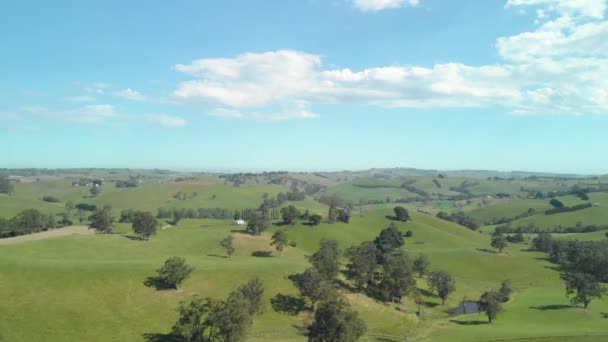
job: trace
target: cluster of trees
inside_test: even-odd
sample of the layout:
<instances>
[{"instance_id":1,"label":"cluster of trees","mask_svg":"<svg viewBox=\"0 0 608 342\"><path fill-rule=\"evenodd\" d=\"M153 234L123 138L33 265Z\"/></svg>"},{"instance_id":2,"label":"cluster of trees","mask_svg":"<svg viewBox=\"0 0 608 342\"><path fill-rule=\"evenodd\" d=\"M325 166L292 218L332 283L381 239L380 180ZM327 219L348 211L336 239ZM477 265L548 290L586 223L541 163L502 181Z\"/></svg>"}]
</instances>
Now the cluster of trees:
<instances>
[{"instance_id":1,"label":"cluster of trees","mask_svg":"<svg viewBox=\"0 0 608 342\"><path fill-rule=\"evenodd\" d=\"M566 190L553 191L545 192L540 191L531 189L527 189L522 186L520 190L528 193L528 197L539 199L560 197L561 196L574 195L578 197L583 200L589 200L588 193L595 191L602 191L606 190L605 186L602 184L595 188L587 187L582 187L579 185L573 185L570 189Z\"/></svg>"},{"instance_id":2,"label":"cluster of trees","mask_svg":"<svg viewBox=\"0 0 608 342\"><path fill-rule=\"evenodd\" d=\"M11 194L14 192L14 186L10 179L6 177L0 177L0 193Z\"/></svg>"},{"instance_id":3,"label":"cluster of trees","mask_svg":"<svg viewBox=\"0 0 608 342\"><path fill-rule=\"evenodd\" d=\"M12 237L16 236L29 234L50 229L56 228L57 224L55 214L45 214L36 209L27 209L22 211L14 217L8 220L4 218L0 218L0 238Z\"/></svg>"},{"instance_id":4,"label":"cluster of trees","mask_svg":"<svg viewBox=\"0 0 608 342\"><path fill-rule=\"evenodd\" d=\"M365 334L367 329L364 321L358 317L358 313L352 309L349 303L340 296L335 286L335 280L339 271L340 250L337 241L333 239L323 239L320 243L320 249L308 259L312 266L302 273L290 277L302 295L310 301L314 316L312 323L308 327L308 340L317 342L334 341L355 341Z\"/></svg>"},{"instance_id":5,"label":"cluster of trees","mask_svg":"<svg viewBox=\"0 0 608 342\"><path fill-rule=\"evenodd\" d=\"M606 230L608 230L608 226L586 225L579 221L575 226L571 227L566 227L559 225L548 228L541 228L532 223L524 226L520 226L514 227L507 225L496 227L496 229L500 229L504 233L533 233L538 234L544 232L559 234L566 233L585 233Z\"/></svg>"},{"instance_id":6,"label":"cluster of trees","mask_svg":"<svg viewBox=\"0 0 608 342\"><path fill-rule=\"evenodd\" d=\"M458 211L451 214L448 214L444 212L440 212L435 216L441 219L453 222L459 224L468 228L472 230L477 230L479 227L478 223L471 217L467 216L462 211Z\"/></svg>"},{"instance_id":7,"label":"cluster of trees","mask_svg":"<svg viewBox=\"0 0 608 342\"><path fill-rule=\"evenodd\" d=\"M586 203L584 204L580 204L569 207L558 207L551 209L545 211L545 214L548 215L560 213L568 212L586 209L592 207L592 203Z\"/></svg>"},{"instance_id":8,"label":"cluster of trees","mask_svg":"<svg viewBox=\"0 0 608 342\"><path fill-rule=\"evenodd\" d=\"M430 194L423 190L417 188L406 182L401 185L401 189L402 188L408 191L416 194L424 198L430 198Z\"/></svg>"},{"instance_id":9,"label":"cluster of trees","mask_svg":"<svg viewBox=\"0 0 608 342\"><path fill-rule=\"evenodd\" d=\"M114 219L112 215L112 210L111 206L103 206L105 207L96 209L93 213L89 218L89 228L94 229L99 233L109 234L112 230Z\"/></svg>"},{"instance_id":10,"label":"cluster of trees","mask_svg":"<svg viewBox=\"0 0 608 342\"><path fill-rule=\"evenodd\" d=\"M465 180L458 186L454 187L450 187L451 192L452 191L459 192L464 194L469 195L471 194L469 188L479 185L479 181L475 181Z\"/></svg>"},{"instance_id":11,"label":"cluster of trees","mask_svg":"<svg viewBox=\"0 0 608 342\"><path fill-rule=\"evenodd\" d=\"M349 209L340 208L335 206L330 206L328 213L328 222L333 224L334 223L338 222L349 223L350 221L351 214L351 210Z\"/></svg>"},{"instance_id":12,"label":"cluster of trees","mask_svg":"<svg viewBox=\"0 0 608 342\"><path fill-rule=\"evenodd\" d=\"M255 277L229 294L225 300L219 300L211 298L202 298L195 294L190 300L180 302L177 308L179 316L172 328L172 335L177 339L191 342L214 341L225 341L236 342L244 340L249 329L253 322L252 317L263 309L264 285L260 278ZM145 284L163 289L171 288L179 290L183 281L190 277L195 269L186 263L186 259L179 257L171 257L165 261L162 267L157 270L157 276L148 278Z\"/></svg>"},{"instance_id":13,"label":"cluster of trees","mask_svg":"<svg viewBox=\"0 0 608 342\"><path fill-rule=\"evenodd\" d=\"M401 301L402 297L409 294L417 297L417 292L415 276L422 277L428 274L430 262L427 256L422 254L412 261L402 248L404 244L402 235L395 224L391 223L390 227L384 228L373 241L366 241L358 246L353 246L344 253L349 259L346 275L349 280L353 281L357 289L373 297L386 301ZM455 289L454 280L447 272L442 271L430 272L427 280L430 288L437 292L443 303Z\"/></svg>"},{"instance_id":14,"label":"cluster of trees","mask_svg":"<svg viewBox=\"0 0 608 342\"><path fill-rule=\"evenodd\" d=\"M214 341L222 341L237 342L245 340L247 333L253 322L253 316L262 310L264 291L264 284L259 278L255 277L228 295L224 301L211 298L202 298L196 295L189 301L181 301L177 309L179 317L172 329L173 334L179 336L182 340L191 342Z\"/></svg>"},{"instance_id":15,"label":"cluster of trees","mask_svg":"<svg viewBox=\"0 0 608 342\"><path fill-rule=\"evenodd\" d=\"M139 184L140 183L136 180L130 179L128 180L117 180L115 183L116 188L126 188L137 187Z\"/></svg>"},{"instance_id":16,"label":"cluster of trees","mask_svg":"<svg viewBox=\"0 0 608 342\"><path fill-rule=\"evenodd\" d=\"M288 201L300 201L305 199L306 195L305 191L299 191L296 187L292 187L290 191L286 193L281 192L277 194L275 198L270 197L266 192L263 197L263 201L258 209L263 211L267 211L275 208L279 208Z\"/></svg>"},{"instance_id":17,"label":"cluster of trees","mask_svg":"<svg viewBox=\"0 0 608 342\"><path fill-rule=\"evenodd\" d=\"M233 210L222 208L200 208L196 209L192 208L168 208L162 207L158 209L156 217L160 219L171 219L176 225L181 219L190 218L194 219L198 218L205 219L209 218L218 219L229 219L234 217L235 213ZM248 214L249 210L243 210L241 214L245 216Z\"/></svg>"},{"instance_id":18,"label":"cluster of trees","mask_svg":"<svg viewBox=\"0 0 608 342\"><path fill-rule=\"evenodd\" d=\"M187 193L180 191L173 196L173 197L178 200L185 200L189 198L194 198L198 196L198 194L197 192L193 192L189 197Z\"/></svg>"},{"instance_id":19,"label":"cluster of trees","mask_svg":"<svg viewBox=\"0 0 608 342\"><path fill-rule=\"evenodd\" d=\"M571 304L583 304L584 308L587 308L593 298L601 298L607 293L607 289L601 284L608 281L608 241L582 241L574 240L554 239L550 233L543 232L533 239L532 246L536 249L549 254L550 260L559 264L565 272L565 285L567 295L571 297Z\"/></svg>"}]
</instances>

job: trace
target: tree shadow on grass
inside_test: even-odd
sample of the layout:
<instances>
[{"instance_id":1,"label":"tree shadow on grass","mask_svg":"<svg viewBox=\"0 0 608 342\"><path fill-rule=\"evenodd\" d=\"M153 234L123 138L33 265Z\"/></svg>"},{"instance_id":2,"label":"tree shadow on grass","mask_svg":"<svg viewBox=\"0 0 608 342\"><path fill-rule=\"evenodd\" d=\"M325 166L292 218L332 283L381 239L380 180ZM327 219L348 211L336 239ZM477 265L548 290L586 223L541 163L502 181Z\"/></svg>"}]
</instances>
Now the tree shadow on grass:
<instances>
[{"instance_id":1,"label":"tree shadow on grass","mask_svg":"<svg viewBox=\"0 0 608 342\"><path fill-rule=\"evenodd\" d=\"M540 310L538 311L558 310L566 309L575 308L575 307L571 305L557 304L552 304L554 305L550 305L534 306L530 307L531 309Z\"/></svg>"},{"instance_id":2,"label":"tree shadow on grass","mask_svg":"<svg viewBox=\"0 0 608 342\"><path fill-rule=\"evenodd\" d=\"M424 301L419 303L423 305L426 307L432 308L436 307L440 305L440 303L431 302L427 301Z\"/></svg>"},{"instance_id":3,"label":"tree shadow on grass","mask_svg":"<svg viewBox=\"0 0 608 342\"><path fill-rule=\"evenodd\" d=\"M153 287L157 290L175 290L175 287L171 285L166 283L163 279L157 276L152 276L147 278L144 282L144 285L148 287Z\"/></svg>"},{"instance_id":4,"label":"tree shadow on grass","mask_svg":"<svg viewBox=\"0 0 608 342\"><path fill-rule=\"evenodd\" d=\"M434 298L438 298L438 295L428 290L424 289L418 289L419 292L424 296Z\"/></svg>"},{"instance_id":5,"label":"tree shadow on grass","mask_svg":"<svg viewBox=\"0 0 608 342\"><path fill-rule=\"evenodd\" d=\"M497 251L484 248L476 248L477 251L493 254L500 254Z\"/></svg>"},{"instance_id":6,"label":"tree shadow on grass","mask_svg":"<svg viewBox=\"0 0 608 342\"><path fill-rule=\"evenodd\" d=\"M156 333L143 333L142 336L145 342L180 342L184 340L179 336L175 334L171 333L166 334Z\"/></svg>"},{"instance_id":7,"label":"tree shadow on grass","mask_svg":"<svg viewBox=\"0 0 608 342\"><path fill-rule=\"evenodd\" d=\"M139 236L129 235L122 234L120 235L128 239L136 241L145 241L144 239Z\"/></svg>"},{"instance_id":8,"label":"tree shadow on grass","mask_svg":"<svg viewBox=\"0 0 608 342\"><path fill-rule=\"evenodd\" d=\"M224 255L214 254L207 254L207 256L212 257L224 258L228 258L228 257Z\"/></svg>"},{"instance_id":9,"label":"tree shadow on grass","mask_svg":"<svg viewBox=\"0 0 608 342\"><path fill-rule=\"evenodd\" d=\"M470 321L462 320L450 320L450 322L457 324L466 326L471 325L484 325L489 324L487 321L475 320Z\"/></svg>"},{"instance_id":10,"label":"tree shadow on grass","mask_svg":"<svg viewBox=\"0 0 608 342\"><path fill-rule=\"evenodd\" d=\"M274 256L271 254L274 252L270 251L255 251L251 253L252 256L257 257L263 257L268 258L266 257L270 257Z\"/></svg>"},{"instance_id":11,"label":"tree shadow on grass","mask_svg":"<svg viewBox=\"0 0 608 342\"><path fill-rule=\"evenodd\" d=\"M608 318L608 312L601 312L600 315L602 318Z\"/></svg>"},{"instance_id":12,"label":"tree shadow on grass","mask_svg":"<svg viewBox=\"0 0 608 342\"><path fill-rule=\"evenodd\" d=\"M306 309L306 304L304 299L297 297L289 295L284 295L280 293L270 299L273 310L277 312L286 314L294 316L298 314Z\"/></svg>"}]
</instances>

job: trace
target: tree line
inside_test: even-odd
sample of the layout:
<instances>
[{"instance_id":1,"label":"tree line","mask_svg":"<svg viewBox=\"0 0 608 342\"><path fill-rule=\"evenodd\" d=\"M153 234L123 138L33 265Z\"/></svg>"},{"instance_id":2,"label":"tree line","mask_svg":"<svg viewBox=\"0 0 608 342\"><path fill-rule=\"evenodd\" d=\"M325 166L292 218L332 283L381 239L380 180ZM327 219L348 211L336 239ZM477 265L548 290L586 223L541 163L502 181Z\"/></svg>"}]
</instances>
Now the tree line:
<instances>
[{"instance_id":1,"label":"tree line","mask_svg":"<svg viewBox=\"0 0 608 342\"><path fill-rule=\"evenodd\" d=\"M532 245L534 249L547 253L551 261L560 265L563 272L563 277L566 289L566 293L570 298L572 304L582 304L585 310L594 298L601 298L607 293L607 289L601 284L608 281L608 241L587 241L556 239L549 233L543 232L532 240Z\"/></svg>"}]
</instances>

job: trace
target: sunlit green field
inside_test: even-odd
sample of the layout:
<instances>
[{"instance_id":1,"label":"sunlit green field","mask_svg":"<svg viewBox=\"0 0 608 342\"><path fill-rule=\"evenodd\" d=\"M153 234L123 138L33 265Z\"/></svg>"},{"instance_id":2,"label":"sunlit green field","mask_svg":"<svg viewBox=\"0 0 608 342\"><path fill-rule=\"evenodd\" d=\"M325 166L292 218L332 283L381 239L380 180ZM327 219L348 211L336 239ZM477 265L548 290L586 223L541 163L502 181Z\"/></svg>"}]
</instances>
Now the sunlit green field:
<instances>
[{"instance_id":1,"label":"sunlit green field","mask_svg":"<svg viewBox=\"0 0 608 342\"><path fill-rule=\"evenodd\" d=\"M252 276L259 275L266 282L266 310L256 318L249 340L254 341L306 340L298 331L310 316L306 311L295 316L275 311L269 301L277 294L297 295L297 291L286 277L307 268L306 256L316 251L320 238L329 237L338 239L343 249L374 237L391 222L385 217L391 210L376 210L354 216L350 224L322 224L317 228L301 225L286 227L291 240L297 241L297 248L287 247L284 257L257 258L250 255L255 250L271 250L269 235L279 227L274 226L260 238L233 232L238 252L231 258L225 258L218 242L236 228L228 221L204 220L183 220L177 227L163 230L147 242L129 239L129 226L118 224L116 231L120 234L64 237L0 247L1 290L0 312L9 313L0 322L0 332L6 341L127 340L143 340L146 334L167 334L176 318L175 305L194 294L218 297L225 295ZM568 306L558 272L554 271L541 253L523 251L527 246L517 245L507 248L505 256L491 253L487 236L424 214L413 213L413 222L398 224L402 230L413 230L413 237L406 240L406 248L413 256L422 251L431 257L433 269L445 269L456 276L457 290L443 308L438 298L425 297L422 320L415 317L416 305L408 298L401 311L358 294L344 292L367 323L369 341L385 336L423 340L488 340L537 336L567 336L605 333L605 320L600 313L608 311L608 301L594 301L588 311ZM450 318L445 312L456 307L462 298L476 299L486 288L497 287L507 277L512 280L516 294L496 323L488 326L481 315ZM168 256L184 256L197 270L183 285L183 291L158 291L144 286L143 282ZM426 288L425 281L419 281L419 287Z\"/></svg>"}]
</instances>

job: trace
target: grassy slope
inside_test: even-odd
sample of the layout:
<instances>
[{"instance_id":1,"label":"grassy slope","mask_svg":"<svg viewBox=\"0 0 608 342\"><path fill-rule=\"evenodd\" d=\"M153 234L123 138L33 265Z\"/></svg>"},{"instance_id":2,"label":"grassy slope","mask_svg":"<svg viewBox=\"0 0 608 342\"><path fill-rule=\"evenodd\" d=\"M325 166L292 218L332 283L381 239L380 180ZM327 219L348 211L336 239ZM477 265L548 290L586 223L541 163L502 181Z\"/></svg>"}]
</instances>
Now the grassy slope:
<instances>
[{"instance_id":1,"label":"grassy slope","mask_svg":"<svg viewBox=\"0 0 608 342\"><path fill-rule=\"evenodd\" d=\"M149 182L142 183L138 188L116 188L113 183L106 183L102 188L102 193L95 198L90 198L87 187L72 187L70 180L57 180L28 183L17 183L15 194L11 196L0 194L0 217L10 218L24 209L31 208L36 208L46 213L59 213L64 211L65 202L98 204L98 206L111 205L117 214L122 209L148 210L154 212L160 207L196 208L222 208L233 209L256 208L262 201L262 195L267 192L271 197L280 192L286 192L286 188L269 185L260 185L242 186L237 188L219 183L217 179L198 180L194 182L169 182L165 183ZM293 202L296 206L316 212L323 213L327 210L326 206L315 201L311 197L303 201ZM180 191L186 193L189 198L195 191L198 196L184 200L176 200L173 196ZM57 197L63 202L59 203L48 203L41 200L44 195L52 195Z\"/></svg>"},{"instance_id":2,"label":"grassy slope","mask_svg":"<svg viewBox=\"0 0 608 342\"><path fill-rule=\"evenodd\" d=\"M178 228L164 230L148 242L134 241L122 235L73 236L10 246L0 246L0 297L0 312L12 312L0 322L0 334L10 341L46 340L51 341L76 340L102 341L109 340L139 340L144 333L167 333L176 317L174 310L176 303L196 293L206 296L223 296L253 275L259 275L267 284L267 301L277 293L295 294L296 290L285 277L307 268L305 256L315 251L322 236L338 238L343 248L371 239L390 222L385 217L391 210L379 210L366 213L364 217L354 216L351 224L322 225L316 228L299 225L287 227L291 240L297 240L298 248L287 248L284 257L256 258L249 256L253 250L268 250L269 235L278 228L274 225L261 239L236 234L237 254L230 259L219 257L224 254L216 244L234 228L225 221L183 220ZM405 312L398 312L394 308L354 294L348 296L368 324L370 335L408 336L423 340L476 340L537 336L603 333L605 322L598 313L608 311L608 303L596 301L588 313L578 309L544 310L530 308L535 306L567 304L558 273L550 269L540 253L519 251L526 246L511 246L507 250L511 255L499 255L479 250L489 246L488 236L423 214L412 213L413 222L398 224L402 230L413 230L414 237L406 240L406 247L413 255L423 251L430 256L433 269L444 269L454 274L457 281L457 290L444 307L423 307L423 318L420 322L414 315L415 305L408 299L403 306ZM449 321L444 310L455 307L462 297L475 298L488 287L497 287L508 273L518 294L495 325L463 325ZM296 317L275 312L268 303L265 313L255 319L250 341L276 341L303 340L296 328L308 317L304 312ZM197 269L192 278L185 283L183 292L153 290L142 285L143 280L172 255L185 256ZM475 314L458 320L484 320ZM440 303L436 297L424 297L428 303ZM119 230L127 231L128 227L120 224Z\"/></svg>"}]
</instances>

